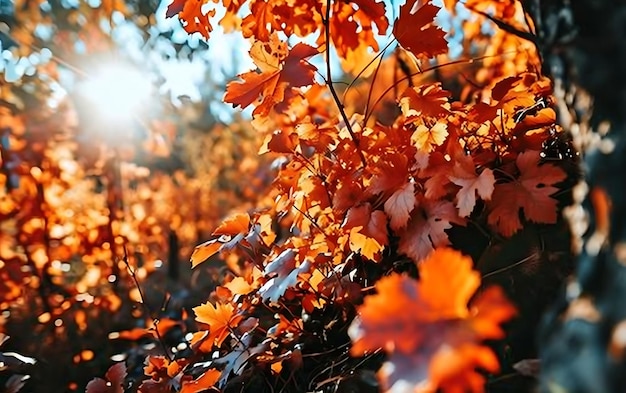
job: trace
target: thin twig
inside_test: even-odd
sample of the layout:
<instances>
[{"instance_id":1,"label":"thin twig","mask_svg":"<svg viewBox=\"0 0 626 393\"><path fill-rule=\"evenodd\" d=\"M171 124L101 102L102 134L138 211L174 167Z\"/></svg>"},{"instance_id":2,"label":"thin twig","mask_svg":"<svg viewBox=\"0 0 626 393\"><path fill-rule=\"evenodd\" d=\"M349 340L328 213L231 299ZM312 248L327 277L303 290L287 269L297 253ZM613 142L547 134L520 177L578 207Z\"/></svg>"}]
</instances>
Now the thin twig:
<instances>
[{"instance_id":1,"label":"thin twig","mask_svg":"<svg viewBox=\"0 0 626 393\"><path fill-rule=\"evenodd\" d=\"M326 69L327 73L326 82L328 87L349 133L355 146L363 167L367 167L367 161L360 147L359 139L356 136L353 130L345 110L344 106L337 93L334 87L331 73L330 52L330 18L331 0L327 0L326 5L326 12L325 17L323 20L325 31L326 57Z\"/></svg>"},{"instance_id":2,"label":"thin twig","mask_svg":"<svg viewBox=\"0 0 626 393\"><path fill-rule=\"evenodd\" d=\"M515 263L511 264L499 269L497 269L482 276L483 279L504 272L529 261L536 257L536 254L532 254Z\"/></svg>"},{"instance_id":3,"label":"thin twig","mask_svg":"<svg viewBox=\"0 0 626 393\"><path fill-rule=\"evenodd\" d=\"M420 69L416 72L405 76L399 79L391 86L390 86L382 92L372 106L372 111L389 92L390 91L395 88L396 84L402 82L420 74L430 71L434 71L440 68L448 66L466 64L471 64L475 62L484 60L492 58L502 57L516 52L513 51L494 55L486 55L475 58L469 59L462 59L453 61L443 64L438 64L428 68ZM364 124L367 124L369 117L365 115Z\"/></svg>"},{"instance_id":4,"label":"thin twig","mask_svg":"<svg viewBox=\"0 0 626 393\"><path fill-rule=\"evenodd\" d=\"M153 317L153 313L146 301L146 298L134 270L131 266L129 261L127 248L125 242L123 245L124 255L123 260L132 279L138 291L144 308L149 317L153 319L154 328L156 336L167 358L171 361L173 360L173 357L168 350L160 333L158 327L159 319Z\"/></svg>"}]
</instances>

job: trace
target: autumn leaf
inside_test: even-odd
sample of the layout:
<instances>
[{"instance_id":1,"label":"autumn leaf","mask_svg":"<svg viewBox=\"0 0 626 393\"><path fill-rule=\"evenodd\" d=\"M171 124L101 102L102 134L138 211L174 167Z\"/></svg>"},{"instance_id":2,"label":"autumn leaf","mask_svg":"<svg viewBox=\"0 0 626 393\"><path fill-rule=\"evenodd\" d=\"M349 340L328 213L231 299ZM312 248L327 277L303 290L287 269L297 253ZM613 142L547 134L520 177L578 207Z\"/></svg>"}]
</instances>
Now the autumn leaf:
<instances>
[{"instance_id":1,"label":"autumn leaf","mask_svg":"<svg viewBox=\"0 0 626 393\"><path fill-rule=\"evenodd\" d=\"M460 155L457 159L452 174L447 175L451 182L462 188L456 193L457 206L460 217L466 217L470 215L474 208L476 203L476 193L484 201L489 201L494 190L495 178L491 169L487 168L483 169L480 175L476 174L476 170L472 156Z\"/></svg>"},{"instance_id":2,"label":"autumn leaf","mask_svg":"<svg viewBox=\"0 0 626 393\"><path fill-rule=\"evenodd\" d=\"M229 334L231 329L237 326L243 317L236 313L233 304L216 304L214 307L212 303L208 302L193 308L193 310L196 316L196 321L209 325L210 334L208 340L219 347Z\"/></svg>"},{"instance_id":3,"label":"autumn leaf","mask_svg":"<svg viewBox=\"0 0 626 393\"><path fill-rule=\"evenodd\" d=\"M259 105L255 108L253 115L267 115L274 106L284 100L287 89L311 85L315 83L313 79L316 71L316 67L304 60L318 53L317 48L301 43L296 44L292 49L288 50L285 43L281 42L277 35L272 35L268 44L260 41L255 41L250 51L250 55L260 71L250 71L239 75L240 81L235 81L228 83L224 101L243 108L260 99Z\"/></svg>"},{"instance_id":4,"label":"autumn leaf","mask_svg":"<svg viewBox=\"0 0 626 393\"><path fill-rule=\"evenodd\" d=\"M450 96L450 92L443 90L440 83L433 83L407 88L402 94L400 98L400 105L402 112L406 119L405 122L413 122L415 117L424 116L438 118L448 114L451 107L449 102Z\"/></svg>"},{"instance_id":5,"label":"autumn leaf","mask_svg":"<svg viewBox=\"0 0 626 393\"><path fill-rule=\"evenodd\" d=\"M496 184L492 195L492 199L488 206L489 210L488 223L497 229L503 236L511 236L523 227L519 214L521 210L527 220L539 223L551 224L557 222L557 200L552 197L559 189L553 186L564 180L568 175L560 168L551 164L540 165L541 156L539 151L527 151L519 154L516 160L516 165L520 173L519 177L512 182Z\"/></svg>"},{"instance_id":6,"label":"autumn leaf","mask_svg":"<svg viewBox=\"0 0 626 393\"><path fill-rule=\"evenodd\" d=\"M311 266L310 260L306 260L296 267L296 252L292 249L287 249L282 252L274 259L268 263L264 271L265 277L270 277L266 283L257 291L264 300L269 300L275 303L284 294L287 289L296 285L300 274L308 273Z\"/></svg>"},{"instance_id":7,"label":"autumn leaf","mask_svg":"<svg viewBox=\"0 0 626 393\"><path fill-rule=\"evenodd\" d=\"M429 152L433 151L435 147L442 145L445 141L448 135L447 127L447 123L442 121L438 121L431 127L420 123L416 128L411 137L411 140L418 149L425 152Z\"/></svg>"},{"instance_id":8,"label":"autumn leaf","mask_svg":"<svg viewBox=\"0 0 626 393\"><path fill-rule=\"evenodd\" d=\"M380 253L388 243L387 220L385 213L379 210L372 211L371 205L368 203L350 208L347 213L342 228L349 230L348 240L350 249L355 252L358 252L365 257L371 260L376 260Z\"/></svg>"},{"instance_id":9,"label":"autumn leaf","mask_svg":"<svg viewBox=\"0 0 626 393\"><path fill-rule=\"evenodd\" d=\"M350 353L357 356L382 348L386 350L389 356L379 373L385 387L390 390L396 383L418 387L430 387L433 392L440 388L451 391L481 391L485 379L475 371L477 367L496 373L499 368L497 358L489 348L481 344L482 340L501 338L503 334L500 324L514 316L515 310L502 295L502 291L495 287L478 296L475 303L468 305L480 285L480 274L472 268L473 264L471 259L454 250L445 248L436 250L418 266L420 281L396 273L380 279L376 284L376 294L367 296L358 310L358 316L349 328L348 333L353 343Z\"/></svg>"},{"instance_id":10,"label":"autumn leaf","mask_svg":"<svg viewBox=\"0 0 626 393\"><path fill-rule=\"evenodd\" d=\"M205 39L209 40L209 34L214 29L210 23L209 18L215 16L216 10L212 9L204 13L202 10L205 0L174 0L168 7L166 11L166 17L172 17L177 14L184 28L187 33L192 34L197 32L201 34Z\"/></svg>"},{"instance_id":11,"label":"autumn leaf","mask_svg":"<svg viewBox=\"0 0 626 393\"><path fill-rule=\"evenodd\" d=\"M408 0L404 5L400 7L400 13L394 24L393 34L401 46L411 52L417 57L422 57L431 58L438 54L445 53L448 51L447 43L444 37L446 33L438 27L434 25L434 19L440 8L428 2L423 6L421 0Z\"/></svg>"},{"instance_id":12,"label":"autumn leaf","mask_svg":"<svg viewBox=\"0 0 626 393\"><path fill-rule=\"evenodd\" d=\"M246 212L241 214L236 214L226 219L213 231L212 235L217 236L223 235L227 235L234 236L243 233L248 232L250 223L250 217Z\"/></svg>"},{"instance_id":13,"label":"autumn leaf","mask_svg":"<svg viewBox=\"0 0 626 393\"><path fill-rule=\"evenodd\" d=\"M194 250L190 258L192 264L192 268L205 261L219 251L223 244L219 239L214 239L203 243L197 246Z\"/></svg>"},{"instance_id":14,"label":"autumn leaf","mask_svg":"<svg viewBox=\"0 0 626 393\"><path fill-rule=\"evenodd\" d=\"M127 374L125 362L121 362L113 365L109 368L105 375L105 379L99 378L95 378L88 383L86 387L86 393L124 393L124 380Z\"/></svg>"},{"instance_id":15,"label":"autumn leaf","mask_svg":"<svg viewBox=\"0 0 626 393\"><path fill-rule=\"evenodd\" d=\"M390 225L392 229L397 230L406 227L411 212L415 206L416 202L414 182L407 182L406 184L394 192L384 203L384 210L390 219Z\"/></svg>"},{"instance_id":16,"label":"autumn leaf","mask_svg":"<svg viewBox=\"0 0 626 393\"><path fill-rule=\"evenodd\" d=\"M173 0L168 6L166 10L166 18L170 18L177 15L182 11L187 0Z\"/></svg>"},{"instance_id":17,"label":"autumn leaf","mask_svg":"<svg viewBox=\"0 0 626 393\"><path fill-rule=\"evenodd\" d=\"M412 258L415 262L419 262L429 254L437 247L445 246L451 244L445 231L451 228L453 223L459 225L464 225L465 221L460 217L452 203L445 201L434 201L424 200L423 202L419 202L418 207L414 209L407 227L399 232L400 238L398 251Z\"/></svg>"},{"instance_id":18,"label":"autumn leaf","mask_svg":"<svg viewBox=\"0 0 626 393\"><path fill-rule=\"evenodd\" d=\"M179 393L197 393L206 391L212 387L216 385L221 375L221 371L211 368L210 368L201 375L196 379L189 381L183 381L181 389Z\"/></svg>"},{"instance_id":19,"label":"autumn leaf","mask_svg":"<svg viewBox=\"0 0 626 393\"><path fill-rule=\"evenodd\" d=\"M218 237L207 241L197 246L194 250L190 259L192 264L192 268L205 261L219 251L224 247L230 247L243 239L250 229L250 216L245 212L240 214L236 214L226 219L213 231L212 235Z\"/></svg>"}]
</instances>

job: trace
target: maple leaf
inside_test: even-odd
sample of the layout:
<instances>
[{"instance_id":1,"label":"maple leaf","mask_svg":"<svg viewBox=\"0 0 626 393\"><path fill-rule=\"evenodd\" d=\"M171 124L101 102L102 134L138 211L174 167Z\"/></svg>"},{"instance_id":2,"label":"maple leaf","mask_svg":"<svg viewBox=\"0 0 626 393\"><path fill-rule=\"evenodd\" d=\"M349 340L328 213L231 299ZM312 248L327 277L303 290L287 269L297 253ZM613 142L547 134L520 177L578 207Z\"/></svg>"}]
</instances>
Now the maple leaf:
<instances>
[{"instance_id":1,"label":"maple leaf","mask_svg":"<svg viewBox=\"0 0 626 393\"><path fill-rule=\"evenodd\" d=\"M541 157L539 151L530 151L519 154L516 160L516 164L520 173L519 177L512 182L500 184L496 184L488 207L490 212L488 216L488 224L494 226L503 236L511 236L520 229L522 225L519 214L521 209L526 219L538 223L551 224L557 222L557 200L551 197L560 189L553 186L564 180L567 176L563 169L551 164L540 165Z\"/></svg>"},{"instance_id":2,"label":"maple leaf","mask_svg":"<svg viewBox=\"0 0 626 393\"><path fill-rule=\"evenodd\" d=\"M398 251L408 256L418 263L437 247L451 244L445 231L451 228L453 223L460 225L464 225L465 221L460 217L452 203L445 201L435 201L426 200L418 202L418 207L413 210L407 227L399 232L400 238Z\"/></svg>"},{"instance_id":3,"label":"maple leaf","mask_svg":"<svg viewBox=\"0 0 626 393\"><path fill-rule=\"evenodd\" d=\"M190 258L192 264L192 268L205 261L219 251L224 247L229 248L233 246L244 238L244 234L248 233L250 225L250 216L245 213L241 214L237 214L226 219L216 228L211 235L220 237L209 240L197 246L194 250Z\"/></svg>"},{"instance_id":4,"label":"maple leaf","mask_svg":"<svg viewBox=\"0 0 626 393\"><path fill-rule=\"evenodd\" d=\"M461 187L456 196L458 209L460 217L466 217L470 215L473 210L476 203L476 194L478 194L482 200L489 201L494 190L495 178L491 169L486 168L477 176L473 158L470 156L462 155L457 158L452 174L447 175L451 182Z\"/></svg>"},{"instance_id":5,"label":"maple leaf","mask_svg":"<svg viewBox=\"0 0 626 393\"><path fill-rule=\"evenodd\" d=\"M236 327L243 317L236 313L233 304L216 304L214 307L212 303L208 302L193 308L193 310L196 316L196 321L209 325L210 328L209 341L219 347L229 334L232 328Z\"/></svg>"},{"instance_id":6,"label":"maple leaf","mask_svg":"<svg viewBox=\"0 0 626 393\"><path fill-rule=\"evenodd\" d=\"M296 285L300 274L308 273L311 267L311 262L307 259L297 267L295 266L297 253L292 249L286 249L266 266L264 273L265 276L272 276L259 290L258 292L264 300L269 300L275 304L287 289Z\"/></svg>"},{"instance_id":7,"label":"maple leaf","mask_svg":"<svg viewBox=\"0 0 626 393\"><path fill-rule=\"evenodd\" d=\"M268 350L269 344L267 340L253 347L250 345L253 337L248 331L242 337L236 340L233 340L233 349L223 356L218 358L213 361L216 365L221 365L223 369L221 376L218 382L218 386L221 388L225 385L231 373L235 375L241 375L244 370L246 364L250 358L263 352Z\"/></svg>"},{"instance_id":8,"label":"maple leaf","mask_svg":"<svg viewBox=\"0 0 626 393\"><path fill-rule=\"evenodd\" d=\"M251 13L243 19L241 27L244 37L255 37L258 41L267 42L270 40L270 31L268 27L275 29L280 27L276 22L276 16L273 11L278 2L263 0L257 0L251 4L250 9Z\"/></svg>"},{"instance_id":9,"label":"maple leaf","mask_svg":"<svg viewBox=\"0 0 626 393\"><path fill-rule=\"evenodd\" d=\"M121 362L113 365L109 368L105 375L105 379L99 378L95 378L88 383L86 387L86 393L124 393L124 380L127 374L125 362Z\"/></svg>"},{"instance_id":10,"label":"maple leaf","mask_svg":"<svg viewBox=\"0 0 626 393\"><path fill-rule=\"evenodd\" d=\"M183 381L181 389L179 393L197 393L205 391L209 389L215 385L218 381L222 373L218 370L212 368L207 370L199 377L191 381Z\"/></svg>"},{"instance_id":11,"label":"maple leaf","mask_svg":"<svg viewBox=\"0 0 626 393\"><path fill-rule=\"evenodd\" d=\"M360 254L371 260L376 260L376 256L381 252L388 243L387 220L385 213L379 210L372 211L370 203L350 208L347 213L342 228L349 230L349 245L351 250Z\"/></svg>"},{"instance_id":12,"label":"maple leaf","mask_svg":"<svg viewBox=\"0 0 626 393\"><path fill-rule=\"evenodd\" d=\"M392 229L397 230L406 227L411 212L415 206L416 202L414 182L407 182L406 184L394 192L384 203L384 210L390 218L390 225Z\"/></svg>"},{"instance_id":13,"label":"maple leaf","mask_svg":"<svg viewBox=\"0 0 626 393\"><path fill-rule=\"evenodd\" d=\"M202 10L205 0L174 0L168 7L166 11L166 17L170 18L177 14L182 24L184 29L187 33L192 34L197 32L201 34L204 38L208 40L213 28L208 18L215 16L216 10L212 9L203 14Z\"/></svg>"},{"instance_id":14,"label":"maple leaf","mask_svg":"<svg viewBox=\"0 0 626 393\"><path fill-rule=\"evenodd\" d=\"M448 135L447 127L447 123L442 121L438 121L431 127L421 124L417 126L411 137L411 140L418 149L427 152L433 151L436 146L440 146L445 142Z\"/></svg>"},{"instance_id":15,"label":"maple leaf","mask_svg":"<svg viewBox=\"0 0 626 393\"><path fill-rule=\"evenodd\" d=\"M433 24L434 19L440 8L433 5L429 2L421 6L421 0L408 0L404 5L400 7L400 13L394 24L393 30L393 34L403 48L407 49L417 57L425 57L430 58L442 53L446 53L448 49L444 31Z\"/></svg>"},{"instance_id":16,"label":"maple leaf","mask_svg":"<svg viewBox=\"0 0 626 393\"><path fill-rule=\"evenodd\" d=\"M232 236L237 235L241 233L248 232L250 224L250 216L246 213L239 213L241 214L236 214L226 219L213 231L212 235L216 236L223 235L228 235Z\"/></svg>"},{"instance_id":17,"label":"maple leaf","mask_svg":"<svg viewBox=\"0 0 626 393\"><path fill-rule=\"evenodd\" d=\"M394 391L395 385L414 386L416 391L435 391L439 388L449 391L482 391L485 379L475 371L477 367L496 373L499 367L497 358L489 348L481 344L481 340L501 338L503 334L500 324L515 315L515 310L503 296L499 288L493 287L478 296L473 304L467 305L480 285L480 273L472 269L472 260L455 250L443 248L436 250L418 266L420 281L396 273L380 279L375 285L377 293L366 297L358 310L358 316L350 326L348 333L353 343L351 354L359 356L379 348L385 349L389 355L379 374L385 387Z\"/></svg>"},{"instance_id":18,"label":"maple leaf","mask_svg":"<svg viewBox=\"0 0 626 393\"><path fill-rule=\"evenodd\" d=\"M260 103L253 112L254 115L267 115L274 106L284 100L287 89L311 85L314 83L313 79L317 68L303 59L319 54L318 50L311 46L301 43L296 44L292 49L288 50L285 43L281 42L277 35L273 34L268 43L255 41L250 51L250 55L260 71L249 71L238 76L241 80L228 83L224 101L243 108L260 99Z\"/></svg>"},{"instance_id":19,"label":"maple leaf","mask_svg":"<svg viewBox=\"0 0 626 393\"><path fill-rule=\"evenodd\" d=\"M343 70L355 74L362 71L356 67L361 66L363 58L372 58L371 48L375 53L379 48L378 43L373 34L373 24L377 29L379 35L384 35L389 24L385 11L385 3L381 1L369 0L356 0L352 1L338 1L332 2L332 15L330 21L330 38L336 48ZM325 34L320 34L316 44L321 47L325 45Z\"/></svg>"},{"instance_id":20,"label":"maple leaf","mask_svg":"<svg viewBox=\"0 0 626 393\"><path fill-rule=\"evenodd\" d=\"M428 84L407 88L402 94L400 98L400 105L402 112L407 119L405 123L412 122L415 117L421 116L434 117L441 117L450 113L450 105L449 101L451 94L446 90L442 90L441 83Z\"/></svg>"}]
</instances>

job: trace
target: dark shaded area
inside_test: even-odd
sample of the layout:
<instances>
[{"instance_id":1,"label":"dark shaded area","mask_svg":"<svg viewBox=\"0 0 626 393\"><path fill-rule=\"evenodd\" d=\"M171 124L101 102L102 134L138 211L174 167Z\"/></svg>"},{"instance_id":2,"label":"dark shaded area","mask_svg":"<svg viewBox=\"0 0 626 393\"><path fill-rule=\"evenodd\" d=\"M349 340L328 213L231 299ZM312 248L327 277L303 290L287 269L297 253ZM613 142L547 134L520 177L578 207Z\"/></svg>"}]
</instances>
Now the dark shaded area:
<instances>
[{"instance_id":1,"label":"dark shaded area","mask_svg":"<svg viewBox=\"0 0 626 393\"><path fill-rule=\"evenodd\" d=\"M623 74L626 69L626 2L609 0L565 1L526 1L522 2L533 18L538 30L538 46L544 58L544 71L555 80L557 99L560 105L560 123L574 136L575 142L582 146L587 186L591 190L583 203L590 220L584 239L584 244L577 260L577 274L561 293L557 303L544 319L539 345L542 359L540 392L622 392L626 383L625 341L622 337L626 310L626 257L624 253L626 222L626 193L624 177L626 166L626 141L623 134L626 127L626 79Z\"/></svg>"}]
</instances>

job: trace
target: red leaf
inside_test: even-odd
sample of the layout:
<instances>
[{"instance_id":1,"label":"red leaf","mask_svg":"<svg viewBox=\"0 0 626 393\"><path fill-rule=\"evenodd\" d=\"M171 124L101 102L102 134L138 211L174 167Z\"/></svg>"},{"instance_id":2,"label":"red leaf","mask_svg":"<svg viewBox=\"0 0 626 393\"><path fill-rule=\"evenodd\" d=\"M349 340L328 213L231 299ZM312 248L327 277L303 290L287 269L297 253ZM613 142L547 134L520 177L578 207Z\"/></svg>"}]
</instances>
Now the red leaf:
<instances>
[{"instance_id":1,"label":"red leaf","mask_svg":"<svg viewBox=\"0 0 626 393\"><path fill-rule=\"evenodd\" d=\"M440 8L429 3L424 4L420 7L421 0L408 0L400 9L400 15L394 24L393 33L401 46L410 51L417 57L423 57L431 58L438 54L445 53L448 51L447 43L444 38L445 32L433 24L434 19Z\"/></svg>"},{"instance_id":2,"label":"red leaf","mask_svg":"<svg viewBox=\"0 0 626 393\"><path fill-rule=\"evenodd\" d=\"M515 181L496 185L489 206L490 212L488 218L488 223L493 226L504 236L510 236L521 229L522 225L519 214L521 208L526 219L533 222L550 224L557 222L557 200L551 197L559 190L554 185L567 177L566 173L560 168L554 165L548 164L539 165L541 159L539 151L530 151L519 154L516 163L521 175Z\"/></svg>"},{"instance_id":3,"label":"red leaf","mask_svg":"<svg viewBox=\"0 0 626 393\"><path fill-rule=\"evenodd\" d=\"M251 71L239 75L240 81L235 81L228 83L223 101L245 108L257 100L261 101L253 113L257 115L267 115L272 108L285 100L286 89L305 86L313 84L316 67L303 60L318 53L318 49L302 43L297 44L289 51L285 43L281 42L277 35L272 35L268 44L256 40L250 51L250 55L261 72Z\"/></svg>"},{"instance_id":4,"label":"red leaf","mask_svg":"<svg viewBox=\"0 0 626 393\"><path fill-rule=\"evenodd\" d=\"M198 32L206 39L209 40L209 33L212 32L213 28L208 18L215 16L216 10L212 9L205 13L202 12L202 8L205 3L205 0L185 0L182 10L179 11L178 15L185 31L191 34ZM174 13L180 6L180 1L176 1L169 6L173 9L168 8L168 13Z\"/></svg>"},{"instance_id":5,"label":"red leaf","mask_svg":"<svg viewBox=\"0 0 626 393\"><path fill-rule=\"evenodd\" d=\"M392 229L397 230L406 227L411 212L415 206L416 202L414 182L407 182L405 185L395 191L384 204L384 210L390 219L390 225Z\"/></svg>"},{"instance_id":6,"label":"red leaf","mask_svg":"<svg viewBox=\"0 0 626 393\"><path fill-rule=\"evenodd\" d=\"M482 200L490 200L492 194L494 190L495 178L492 170L487 168L482 171L480 175L476 175L476 170L472 156L461 155L457 159L452 174L447 175L451 182L461 187L456 196L458 209L460 218L469 216L472 212L476 203L476 194L478 194Z\"/></svg>"},{"instance_id":7,"label":"red leaf","mask_svg":"<svg viewBox=\"0 0 626 393\"><path fill-rule=\"evenodd\" d=\"M88 383L86 387L86 393L123 393L124 391L123 385L127 374L126 369L126 365L122 362L112 365L105 374L105 379L99 378L95 378Z\"/></svg>"},{"instance_id":8,"label":"red leaf","mask_svg":"<svg viewBox=\"0 0 626 393\"><path fill-rule=\"evenodd\" d=\"M186 0L173 0L168 6L167 10L166 11L166 17L169 18L179 14L183 9L186 2Z\"/></svg>"},{"instance_id":9,"label":"red leaf","mask_svg":"<svg viewBox=\"0 0 626 393\"><path fill-rule=\"evenodd\" d=\"M445 246L450 244L448 237L444 230L452 228L452 222L460 225L464 225L464 220L458 216L456 209L450 202L442 201L432 202L427 200L422 203L413 211L407 228L401 231L398 251L412 258L415 262L419 262L427 256L437 247Z\"/></svg>"}]
</instances>

